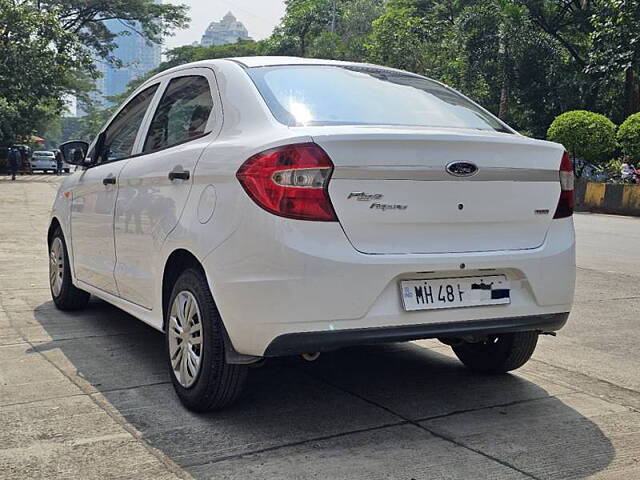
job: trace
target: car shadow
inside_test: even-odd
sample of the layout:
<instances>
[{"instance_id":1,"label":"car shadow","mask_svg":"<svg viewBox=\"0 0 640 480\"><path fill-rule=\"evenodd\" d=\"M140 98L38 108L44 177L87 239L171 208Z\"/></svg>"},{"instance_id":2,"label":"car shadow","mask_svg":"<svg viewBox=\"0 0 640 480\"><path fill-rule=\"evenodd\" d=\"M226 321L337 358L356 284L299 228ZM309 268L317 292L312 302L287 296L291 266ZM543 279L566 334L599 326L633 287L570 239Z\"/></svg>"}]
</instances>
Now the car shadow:
<instances>
[{"instance_id":1,"label":"car shadow","mask_svg":"<svg viewBox=\"0 0 640 480\"><path fill-rule=\"evenodd\" d=\"M434 348L424 348L413 343L358 347L323 354L317 362L309 363L297 357L274 359L250 371L245 393L237 404L220 412L199 415L185 410L175 397L166 366L163 335L102 301L92 300L86 311L69 313L58 312L49 301L35 308L35 318L52 340L37 344L33 350L41 352L87 388L93 388L152 446L201 479L213 475L216 469L241 458L244 463L269 461L259 455L328 442L339 446L339 440L356 431L357 445L350 444L350 455L373 456L381 441L371 433L401 428L410 429L403 446L416 449L411 461L433 468L432 449L450 449L511 466L538 478L585 478L609 466L615 454L612 444L588 414L599 408L596 398L538 376L534 382L517 375L487 376L471 374L433 342ZM321 458L308 464L301 478L332 478ZM454 464L448 478L466 478ZM394 459L390 453L384 468L394 469ZM313 448L304 458L314 455Z\"/></svg>"}]
</instances>

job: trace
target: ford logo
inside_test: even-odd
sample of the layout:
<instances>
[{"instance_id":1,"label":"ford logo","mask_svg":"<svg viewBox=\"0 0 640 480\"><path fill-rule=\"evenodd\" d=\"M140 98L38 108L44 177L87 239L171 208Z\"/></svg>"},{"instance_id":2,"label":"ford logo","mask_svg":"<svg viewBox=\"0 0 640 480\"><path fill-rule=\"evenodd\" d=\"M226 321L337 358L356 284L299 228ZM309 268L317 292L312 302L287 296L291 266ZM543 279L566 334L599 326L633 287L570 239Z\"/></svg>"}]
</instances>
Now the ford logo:
<instances>
[{"instance_id":1,"label":"ford logo","mask_svg":"<svg viewBox=\"0 0 640 480\"><path fill-rule=\"evenodd\" d=\"M470 162L459 161L457 162L452 162L446 166L446 171L450 174L457 177L467 177L475 175L478 171L478 168L475 164Z\"/></svg>"}]
</instances>

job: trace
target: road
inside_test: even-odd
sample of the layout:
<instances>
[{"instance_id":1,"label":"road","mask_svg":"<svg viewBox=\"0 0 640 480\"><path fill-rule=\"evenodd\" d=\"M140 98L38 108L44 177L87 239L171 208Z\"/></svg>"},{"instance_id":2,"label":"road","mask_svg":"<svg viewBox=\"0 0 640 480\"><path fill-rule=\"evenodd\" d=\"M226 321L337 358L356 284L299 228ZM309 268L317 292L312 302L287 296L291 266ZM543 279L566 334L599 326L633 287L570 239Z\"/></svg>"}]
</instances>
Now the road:
<instances>
[{"instance_id":1,"label":"road","mask_svg":"<svg viewBox=\"0 0 640 480\"><path fill-rule=\"evenodd\" d=\"M46 233L48 213L59 180L52 176L38 175L0 184L0 479L100 478L171 479L175 478L248 479L494 479L640 478L640 218L577 214L578 260L576 303L567 327L555 337L543 336L533 359L517 373L496 377L473 375L462 368L446 346L434 341L350 349L323 355L318 362L308 363L296 358L274 360L251 372L246 394L237 406L219 413L196 415L184 410L175 398L164 363L162 335L101 301L95 300L81 313L60 313L51 304L47 283Z\"/></svg>"}]
</instances>

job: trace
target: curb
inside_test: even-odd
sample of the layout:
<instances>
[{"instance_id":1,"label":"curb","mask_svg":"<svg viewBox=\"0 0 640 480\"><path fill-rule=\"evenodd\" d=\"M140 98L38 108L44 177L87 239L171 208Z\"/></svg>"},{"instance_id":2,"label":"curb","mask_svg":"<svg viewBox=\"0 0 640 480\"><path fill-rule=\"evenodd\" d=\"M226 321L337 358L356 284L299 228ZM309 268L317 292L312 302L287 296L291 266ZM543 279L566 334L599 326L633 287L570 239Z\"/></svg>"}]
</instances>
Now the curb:
<instances>
[{"instance_id":1,"label":"curb","mask_svg":"<svg viewBox=\"0 0 640 480\"><path fill-rule=\"evenodd\" d=\"M577 181L575 190L576 200L575 210L634 216L640 216L640 185L620 184L610 184L591 182Z\"/></svg>"}]
</instances>

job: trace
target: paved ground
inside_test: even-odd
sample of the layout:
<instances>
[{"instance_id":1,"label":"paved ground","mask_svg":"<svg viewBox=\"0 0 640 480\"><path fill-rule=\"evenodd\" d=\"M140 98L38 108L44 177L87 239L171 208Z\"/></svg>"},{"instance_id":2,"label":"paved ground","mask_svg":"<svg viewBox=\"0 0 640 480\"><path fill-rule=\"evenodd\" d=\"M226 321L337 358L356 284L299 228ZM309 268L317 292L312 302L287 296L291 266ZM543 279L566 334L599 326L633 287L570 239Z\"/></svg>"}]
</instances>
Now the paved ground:
<instances>
[{"instance_id":1,"label":"paved ground","mask_svg":"<svg viewBox=\"0 0 640 480\"><path fill-rule=\"evenodd\" d=\"M640 219L594 215L576 215L579 244L577 302L569 324L557 338L543 337L533 360L516 374L499 377L474 376L463 369L445 346L432 342L353 349L325 355L314 365L293 359L274 361L252 372L244 400L226 412L201 416L186 412L176 401L163 363L161 335L101 301L94 301L86 312L65 315L52 308L47 285L45 238L47 214L57 184L54 176L34 176L11 183L0 179L0 478L121 478L154 479L186 478L275 479L483 479L640 478Z\"/></svg>"}]
</instances>

